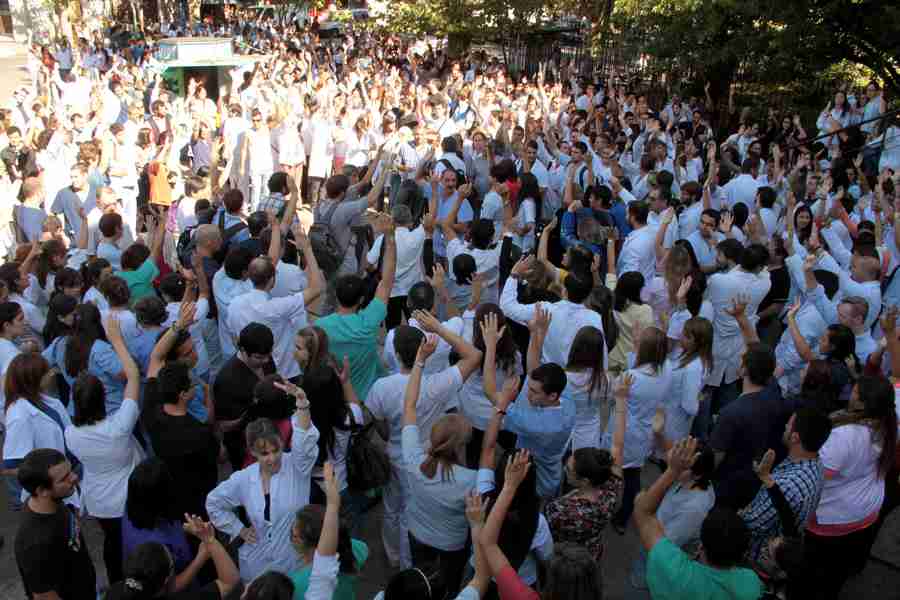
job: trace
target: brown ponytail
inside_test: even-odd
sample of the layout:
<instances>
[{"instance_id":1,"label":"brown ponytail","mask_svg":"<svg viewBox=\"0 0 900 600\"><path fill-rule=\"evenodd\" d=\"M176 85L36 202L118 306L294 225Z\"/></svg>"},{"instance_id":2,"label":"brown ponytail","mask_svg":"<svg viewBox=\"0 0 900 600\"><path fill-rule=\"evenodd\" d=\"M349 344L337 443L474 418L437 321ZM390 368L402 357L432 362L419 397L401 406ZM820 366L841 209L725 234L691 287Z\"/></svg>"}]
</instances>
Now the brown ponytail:
<instances>
[{"instance_id":1,"label":"brown ponytail","mask_svg":"<svg viewBox=\"0 0 900 600\"><path fill-rule=\"evenodd\" d=\"M465 446L471 436L472 427L466 418L457 414L443 415L433 426L430 437L431 446L427 453L427 457L420 466L421 471L427 478L435 478L439 464L442 468L441 481L453 481L452 465L465 463L462 459Z\"/></svg>"}]
</instances>

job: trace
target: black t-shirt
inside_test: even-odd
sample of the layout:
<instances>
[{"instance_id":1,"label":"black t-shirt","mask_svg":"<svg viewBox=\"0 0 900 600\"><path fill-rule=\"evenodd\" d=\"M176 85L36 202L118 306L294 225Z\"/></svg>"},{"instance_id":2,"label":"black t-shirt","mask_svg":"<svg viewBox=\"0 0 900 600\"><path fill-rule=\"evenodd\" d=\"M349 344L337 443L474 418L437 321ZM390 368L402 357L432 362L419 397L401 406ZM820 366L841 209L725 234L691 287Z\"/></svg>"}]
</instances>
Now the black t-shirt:
<instances>
[{"instance_id":1,"label":"black t-shirt","mask_svg":"<svg viewBox=\"0 0 900 600\"><path fill-rule=\"evenodd\" d=\"M221 369L213 385L213 394L217 419L222 420L232 420L240 418L248 409L252 402L254 389L259 380L256 374L238 357L234 355ZM274 363L271 359L268 364L263 367L263 371L267 376L276 372Z\"/></svg>"},{"instance_id":2,"label":"black t-shirt","mask_svg":"<svg viewBox=\"0 0 900 600\"><path fill-rule=\"evenodd\" d=\"M744 394L723 408L710 439L710 446L715 451L725 453L725 457L714 474L715 491L717 503L737 510L747 505L759 491L760 483L752 468L753 460L759 460L770 447L783 457L784 449L782 438L785 426L791 414L783 400L777 383L774 382L759 392Z\"/></svg>"},{"instance_id":3,"label":"black t-shirt","mask_svg":"<svg viewBox=\"0 0 900 600\"><path fill-rule=\"evenodd\" d=\"M786 266L769 271L771 283L770 290L759 305L758 312L762 312L773 304L787 302L790 290L790 277Z\"/></svg>"},{"instance_id":4,"label":"black t-shirt","mask_svg":"<svg viewBox=\"0 0 900 600\"><path fill-rule=\"evenodd\" d=\"M154 597L159 600L221 600L220 592L216 582L211 582L199 589L190 589L179 592L172 593ZM116 600L127 597L125 591L123 582L118 582L110 587L104 600Z\"/></svg>"},{"instance_id":5,"label":"black t-shirt","mask_svg":"<svg viewBox=\"0 0 900 600\"><path fill-rule=\"evenodd\" d=\"M78 600L96 597L96 575L78 519L70 507L63 505L53 514L44 514L32 512L26 503L15 539L15 558L28 598L54 590L62 600Z\"/></svg>"},{"instance_id":6,"label":"black t-shirt","mask_svg":"<svg viewBox=\"0 0 900 600\"><path fill-rule=\"evenodd\" d=\"M178 416L168 415L162 408L158 381L156 377L147 379L145 390L143 424L149 436L154 452L167 465L174 479L176 496L172 499L174 514L181 515L185 513L205 515L205 498L218 482L218 464L219 442L210 426L202 423L189 414Z\"/></svg>"}]
</instances>

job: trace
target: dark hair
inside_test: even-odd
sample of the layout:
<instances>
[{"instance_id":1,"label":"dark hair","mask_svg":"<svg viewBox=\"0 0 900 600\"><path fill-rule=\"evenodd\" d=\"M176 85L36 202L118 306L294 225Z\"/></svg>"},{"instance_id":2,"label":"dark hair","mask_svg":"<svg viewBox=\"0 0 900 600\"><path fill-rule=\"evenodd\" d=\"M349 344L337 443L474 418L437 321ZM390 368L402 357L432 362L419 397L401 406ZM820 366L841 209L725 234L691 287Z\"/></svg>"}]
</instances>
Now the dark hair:
<instances>
[{"instance_id":1,"label":"dark hair","mask_svg":"<svg viewBox=\"0 0 900 600\"><path fill-rule=\"evenodd\" d=\"M711 479L712 475L715 470L715 455L712 449L708 445L700 443L697 449L697 457L690 469L691 473L695 479L694 485L701 489L706 490L711 484Z\"/></svg>"},{"instance_id":2,"label":"dark hair","mask_svg":"<svg viewBox=\"0 0 900 600\"><path fill-rule=\"evenodd\" d=\"M174 272L170 272L161 278L159 284L159 292L170 302L181 302L184 296L186 289L186 281L180 273Z\"/></svg>"},{"instance_id":3,"label":"dark hair","mask_svg":"<svg viewBox=\"0 0 900 600\"><path fill-rule=\"evenodd\" d=\"M452 269L457 285L471 285L473 276L477 270L477 265L472 255L466 253L462 253L455 256L452 263Z\"/></svg>"},{"instance_id":4,"label":"dark hair","mask_svg":"<svg viewBox=\"0 0 900 600\"><path fill-rule=\"evenodd\" d=\"M740 241L733 238L730 238L720 241L716 247L718 252L721 252L730 262L738 263L743 255L744 248Z\"/></svg>"},{"instance_id":5,"label":"dark hair","mask_svg":"<svg viewBox=\"0 0 900 600\"><path fill-rule=\"evenodd\" d=\"M25 291L19 287L20 271L21 263L17 261L11 261L0 266L0 282L5 283L10 293L17 293L21 294Z\"/></svg>"},{"instance_id":6,"label":"dark hair","mask_svg":"<svg viewBox=\"0 0 900 600\"><path fill-rule=\"evenodd\" d=\"M335 283L335 295L340 305L345 308L350 308L359 305L365 297L366 293L366 285L364 280L357 275L351 274L338 277Z\"/></svg>"},{"instance_id":7,"label":"dark hair","mask_svg":"<svg viewBox=\"0 0 900 600\"><path fill-rule=\"evenodd\" d=\"M544 393L549 395L552 394L561 395L567 384L567 378L564 369L555 363L544 363L531 371L530 376L532 380L540 382Z\"/></svg>"},{"instance_id":8,"label":"dark hair","mask_svg":"<svg viewBox=\"0 0 900 600\"><path fill-rule=\"evenodd\" d=\"M267 325L256 322L251 322L242 329L239 335L237 347L241 350L248 354L268 355L272 353L274 346L274 337L272 331Z\"/></svg>"},{"instance_id":9,"label":"dark hair","mask_svg":"<svg viewBox=\"0 0 900 600\"><path fill-rule=\"evenodd\" d=\"M24 352L12 359L6 370L6 381L4 391L6 395L6 410L19 398L23 398L35 406L42 404L41 395L41 383L45 376L50 370L50 366L46 359L37 352Z\"/></svg>"},{"instance_id":10,"label":"dark hair","mask_svg":"<svg viewBox=\"0 0 900 600\"><path fill-rule=\"evenodd\" d=\"M769 260L769 254L768 250L764 245L756 243L750 245L744 249L740 256L739 263L740 267L745 271L754 272L768 264Z\"/></svg>"},{"instance_id":11,"label":"dark hair","mask_svg":"<svg viewBox=\"0 0 900 600\"><path fill-rule=\"evenodd\" d=\"M54 293L50 299L49 308L43 333L44 346L49 346L56 338L68 335L72 332L72 327L59 320L63 317L70 315L78 305L78 301L74 298L61 293Z\"/></svg>"},{"instance_id":12,"label":"dark hair","mask_svg":"<svg viewBox=\"0 0 900 600\"><path fill-rule=\"evenodd\" d=\"M23 312L19 304L15 302L8 301L0 303L0 332L2 332L4 326L9 323L13 322L19 314Z\"/></svg>"},{"instance_id":13,"label":"dark hair","mask_svg":"<svg viewBox=\"0 0 900 600\"><path fill-rule=\"evenodd\" d=\"M41 244L41 251L38 257L36 267L36 276L41 288L46 288L48 275L56 270L52 263L54 257L66 255L66 248L62 241L55 239L51 239Z\"/></svg>"},{"instance_id":14,"label":"dark hair","mask_svg":"<svg viewBox=\"0 0 900 600\"><path fill-rule=\"evenodd\" d=\"M814 359L808 363L805 375L801 385L800 395L804 400L805 406L813 406L827 415L839 408L839 396L842 391L841 386L835 385L835 380L832 371L832 362L822 359Z\"/></svg>"},{"instance_id":15,"label":"dark hair","mask_svg":"<svg viewBox=\"0 0 900 600\"><path fill-rule=\"evenodd\" d=\"M111 238L116 234L117 230L123 227L123 217L117 213L104 213L99 220L98 228L102 235L107 238Z\"/></svg>"},{"instance_id":16,"label":"dark hair","mask_svg":"<svg viewBox=\"0 0 900 600\"><path fill-rule=\"evenodd\" d=\"M528 556L535 533L539 523L541 501L537 491L537 483L536 466L532 463L522 483L516 491L502 525L498 538L498 544L514 569L518 569ZM505 468L516 452L507 451L501 456L494 469L495 487L488 495L495 503L505 482Z\"/></svg>"},{"instance_id":17,"label":"dark hair","mask_svg":"<svg viewBox=\"0 0 900 600\"><path fill-rule=\"evenodd\" d=\"M798 240L801 244L807 241L811 234L814 221L814 217L810 208L804 204L800 204L795 210L793 215L794 225L794 229ZM798 227L797 222L798 217L801 212L809 213L810 221L806 226L802 228Z\"/></svg>"},{"instance_id":18,"label":"dark hair","mask_svg":"<svg viewBox=\"0 0 900 600\"><path fill-rule=\"evenodd\" d=\"M436 600L444 597L444 583L437 572L431 578L418 568L411 568L396 573L388 582L384 591L384 600Z\"/></svg>"},{"instance_id":19,"label":"dark hair","mask_svg":"<svg viewBox=\"0 0 900 600\"><path fill-rule=\"evenodd\" d=\"M621 274L617 281L614 293L614 309L619 312L623 312L629 303L639 305L644 304L640 297L641 291L645 284L644 276L640 272L634 271L630 271Z\"/></svg>"},{"instance_id":20,"label":"dark hair","mask_svg":"<svg viewBox=\"0 0 900 600\"><path fill-rule=\"evenodd\" d=\"M628 215L635 219L640 224L646 224L649 213L649 207L647 203L642 201L637 202L631 202L628 206Z\"/></svg>"},{"instance_id":21,"label":"dark hair","mask_svg":"<svg viewBox=\"0 0 900 600\"><path fill-rule=\"evenodd\" d=\"M607 450L590 447L584 447L573 451L574 469L577 476L588 480L592 487L597 487L607 482L613 474L612 468L614 463L611 453Z\"/></svg>"},{"instance_id":22,"label":"dark hair","mask_svg":"<svg viewBox=\"0 0 900 600\"><path fill-rule=\"evenodd\" d=\"M774 354L770 346L764 343L756 343L748 344L743 358L743 366L745 374L753 385L763 386L768 385L774 374L776 366Z\"/></svg>"},{"instance_id":23,"label":"dark hair","mask_svg":"<svg viewBox=\"0 0 900 600\"><path fill-rule=\"evenodd\" d=\"M658 374L662 368L668 353L668 340L665 332L656 327L649 327L643 330L641 340L633 340L636 348L635 369L648 365L653 370L654 374Z\"/></svg>"},{"instance_id":24,"label":"dark hair","mask_svg":"<svg viewBox=\"0 0 900 600\"><path fill-rule=\"evenodd\" d=\"M542 591L541 597L546 600L597 600L603 598L603 580L601 570L590 551L585 546L578 544L565 542L555 545L547 570L547 579Z\"/></svg>"},{"instance_id":25,"label":"dark hair","mask_svg":"<svg viewBox=\"0 0 900 600\"><path fill-rule=\"evenodd\" d=\"M144 244L140 243L134 243L124 250L121 256L121 265L123 270L128 271L136 271L151 255L150 249Z\"/></svg>"},{"instance_id":26,"label":"dark hair","mask_svg":"<svg viewBox=\"0 0 900 600\"><path fill-rule=\"evenodd\" d=\"M240 212L243 206L244 200L242 192L237 189L231 189L225 193L222 200L225 211L228 213L234 214Z\"/></svg>"},{"instance_id":27,"label":"dark hair","mask_svg":"<svg viewBox=\"0 0 900 600\"><path fill-rule=\"evenodd\" d=\"M245 422L250 422L260 419L274 421L288 419L294 413L294 403L290 395L283 390L278 388L275 384L283 384L284 380L278 373L265 376L257 382L253 389L253 402L244 418Z\"/></svg>"},{"instance_id":28,"label":"dark hair","mask_svg":"<svg viewBox=\"0 0 900 600\"><path fill-rule=\"evenodd\" d=\"M128 304L131 298L130 290L126 281L120 277L115 275L110 275L100 280L100 290L111 306L115 307L124 306Z\"/></svg>"},{"instance_id":29,"label":"dark hair","mask_svg":"<svg viewBox=\"0 0 900 600\"><path fill-rule=\"evenodd\" d=\"M481 330L481 325L489 314L496 314L498 328L503 328L506 322L506 317L498 305L491 303L482 303L476 308L472 342L474 347L484 353L485 345ZM515 340L510 327L505 332L498 341L496 355L496 364L498 371L508 372L515 366L518 352Z\"/></svg>"},{"instance_id":30,"label":"dark hair","mask_svg":"<svg viewBox=\"0 0 900 600\"><path fill-rule=\"evenodd\" d=\"M325 189L326 195L329 200L335 200L347 191L350 186L350 179L344 175L339 174L337 175L333 175L326 180L325 185Z\"/></svg>"},{"instance_id":31,"label":"dark hair","mask_svg":"<svg viewBox=\"0 0 900 600\"><path fill-rule=\"evenodd\" d=\"M599 388L606 389L607 381L606 374L603 367L606 349L604 336L601 330L592 326L583 326L578 331L570 346L566 367L569 371L575 369L580 370L589 369L591 373L591 379L588 394L589 402L595 391Z\"/></svg>"},{"instance_id":32,"label":"dark hair","mask_svg":"<svg viewBox=\"0 0 900 600\"><path fill-rule=\"evenodd\" d=\"M95 341L107 341L105 330L102 323L99 309L92 302L79 305L76 309L75 319L72 332L66 341L64 366L66 373L71 377L76 377L80 372L88 369L89 358Z\"/></svg>"},{"instance_id":33,"label":"dark hair","mask_svg":"<svg viewBox=\"0 0 900 600\"><path fill-rule=\"evenodd\" d=\"M95 376L83 371L76 380L73 387L72 396L75 412L72 420L75 426L82 426L95 424L105 419L107 415L105 405L105 389L103 383Z\"/></svg>"},{"instance_id":34,"label":"dark hair","mask_svg":"<svg viewBox=\"0 0 900 600\"><path fill-rule=\"evenodd\" d=\"M223 264L226 275L231 279L240 280L248 269L252 260L256 257L250 248L240 245L230 245Z\"/></svg>"},{"instance_id":35,"label":"dark hair","mask_svg":"<svg viewBox=\"0 0 900 600\"><path fill-rule=\"evenodd\" d=\"M795 412L792 432L796 432L804 449L808 452L818 452L827 440L832 430L832 422L826 415L817 410L810 408L801 408Z\"/></svg>"},{"instance_id":36,"label":"dark hair","mask_svg":"<svg viewBox=\"0 0 900 600\"><path fill-rule=\"evenodd\" d=\"M152 327L161 326L168 319L168 314L165 303L158 296L152 295L140 298L134 305L134 314L138 324L144 327Z\"/></svg>"},{"instance_id":37,"label":"dark hair","mask_svg":"<svg viewBox=\"0 0 900 600\"><path fill-rule=\"evenodd\" d=\"M882 375L871 376L867 375L859 378L856 384L856 389L859 400L863 406L861 411L853 411L843 415L838 415L834 420L834 428L855 423L865 424L873 430L873 438L881 446L881 452L878 463L878 474L880 478L886 477L894 464L897 441L897 419L895 407L895 393L890 381Z\"/></svg>"},{"instance_id":38,"label":"dark hair","mask_svg":"<svg viewBox=\"0 0 900 600\"><path fill-rule=\"evenodd\" d=\"M160 370L157 376L159 389L161 396L161 402L164 404L176 404L178 401L178 396L192 387L192 381L190 375L190 367L182 362L169 360Z\"/></svg>"},{"instance_id":39,"label":"dark hair","mask_svg":"<svg viewBox=\"0 0 900 600\"><path fill-rule=\"evenodd\" d=\"M831 348L826 357L831 361L844 363L849 358L854 364L856 372L862 372L861 364L856 354L856 336L850 328L841 323L829 325L827 329L828 338Z\"/></svg>"},{"instance_id":40,"label":"dark hair","mask_svg":"<svg viewBox=\"0 0 900 600\"><path fill-rule=\"evenodd\" d=\"M176 521L170 500L175 496L175 490L174 481L167 465L161 459L153 457L143 461L134 469L129 477L125 513L128 519L136 529L151 530L162 526L168 522Z\"/></svg>"},{"instance_id":41,"label":"dark hair","mask_svg":"<svg viewBox=\"0 0 900 600\"><path fill-rule=\"evenodd\" d=\"M77 270L67 267L62 267L56 274L54 281L54 290L58 292L63 293L66 288L77 288L81 289L83 286L83 277Z\"/></svg>"},{"instance_id":42,"label":"dark hair","mask_svg":"<svg viewBox=\"0 0 900 600\"><path fill-rule=\"evenodd\" d=\"M729 568L739 564L748 548L750 541L750 533L743 519L733 510L722 507L714 507L707 515L701 527L700 537L708 563L713 567L722 568Z\"/></svg>"},{"instance_id":43,"label":"dark hair","mask_svg":"<svg viewBox=\"0 0 900 600\"><path fill-rule=\"evenodd\" d=\"M306 548L313 548L317 545L323 529L325 513L325 507L319 504L308 504L296 513L296 523L299 523L299 536ZM360 567L356 562L352 548L350 532L346 523L340 522L338 530L338 552L340 564L339 572L345 574L353 574L358 572Z\"/></svg>"},{"instance_id":44,"label":"dark hair","mask_svg":"<svg viewBox=\"0 0 900 600\"><path fill-rule=\"evenodd\" d=\"M349 431L348 419L351 413L345 397L339 376L333 367L326 365L321 365L303 372L303 388L310 403L310 416L313 424L319 432L317 464L322 464L331 457L335 456L336 430Z\"/></svg>"},{"instance_id":45,"label":"dark hair","mask_svg":"<svg viewBox=\"0 0 900 600\"><path fill-rule=\"evenodd\" d=\"M288 187L288 177L286 172L276 172L269 177L268 184L268 189L270 193L280 193Z\"/></svg>"},{"instance_id":46,"label":"dark hair","mask_svg":"<svg viewBox=\"0 0 900 600\"><path fill-rule=\"evenodd\" d=\"M50 490L53 486L53 481L49 473L50 468L63 463L67 460L65 455L56 449L46 448L39 448L31 451L27 454L17 468L17 479L19 483L29 494L34 495L41 488Z\"/></svg>"},{"instance_id":47,"label":"dark hair","mask_svg":"<svg viewBox=\"0 0 900 600\"><path fill-rule=\"evenodd\" d=\"M581 304L589 297L593 288L593 280L586 275L588 274L577 273L574 271L570 271L564 280L563 285L566 291L567 300L576 304Z\"/></svg>"},{"instance_id":48,"label":"dark hair","mask_svg":"<svg viewBox=\"0 0 900 600\"><path fill-rule=\"evenodd\" d=\"M406 325L400 325L394 329L394 337L393 341L395 354L404 368L411 369L415 360L421 341L425 337L423 332L417 328Z\"/></svg>"},{"instance_id":49,"label":"dark hair","mask_svg":"<svg viewBox=\"0 0 900 600\"><path fill-rule=\"evenodd\" d=\"M492 243L495 231L493 221L486 219L475 219L470 225L469 229L472 246L477 249L484 250L488 249Z\"/></svg>"},{"instance_id":50,"label":"dark hair","mask_svg":"<svg viewBox=\"0 0 900 600\"><path fill-rule=\"evenodd\" d=\"M409 290L407 296L407 306L410 311L418 310L419 309L429 311L434 308L435 298L435 292L431 284L425 281L421 281L414 284Z\"/></svg>"},{"instance_id":51,"label":"dark hair","mask_svg":"<svg viewBox=\"0 0 900 600\"><path fill-rule=\"evenodd\" d=\"M244 596L245 600L292 600L295 590L294 582L286 575L282 573L274 571L267 571L253 580L247 587Z\"/></svg>"},{"instance_id":52,"label":"dark hair","mask_svg":"<svg viewBox=\"0 0 900 600\"><path fill-rule=\"evenodd\" d=\"M518 177L521 184L517 198L520 206L523 200L530 198L535 202L535 221L542 221L542 198L538 181L536 177L531 173L523 173Z\"/></svg>"},{"instance_id":53,"label":"dark hair","mask_svg":"<svg viewBox=\"0 0 900 600\"><path fill-rule=\"evenodd\" d=\"M757 191L761 207L770 209L773 207L776 200L776 195L774 190L768 186L759 187Z\"/></svg>"},{"instance_id":54,"label":"dark hair","mask_svg":"<svg viewBox=\"0 0 900 600\"><path fill-rule=\"evenodd\" d=\"M123 572L126 579L111 586L106 596L107 600L139 600L155 598L164 588L170 577L174 575L174 568L173 559L165 546L157 541L143 543L136 547L124 561Z\"/></svg>"},{"instance_id":55,"label":"dark hair","mask_svg":"<svg viewBox=\"0 0 900 600\"><path fill-rule=\"evenodd\" d=\"M90 288L98 285L103 270L112 267L107 259L101 258L95 258L84 263L81 268L81 275L83 280L82 289L82 295L86 293Z\"/></svg>"}]
</instances>

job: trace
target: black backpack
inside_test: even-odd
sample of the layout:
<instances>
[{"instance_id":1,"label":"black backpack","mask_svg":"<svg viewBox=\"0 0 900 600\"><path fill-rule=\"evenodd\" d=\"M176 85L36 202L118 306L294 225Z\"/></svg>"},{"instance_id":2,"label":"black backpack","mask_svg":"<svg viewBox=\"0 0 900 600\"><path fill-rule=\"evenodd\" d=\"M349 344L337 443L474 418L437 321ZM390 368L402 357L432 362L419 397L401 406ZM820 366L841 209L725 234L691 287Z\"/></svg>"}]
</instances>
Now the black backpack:
<instances>
[{"instance_id":1,"label":"black backpack","mask_svg":"<svg viewBox=\"0 0 900 600\"><path fill-rule=\"evenodd\" d=\"M198 226L194 225L186 228L180 234L176 244L176 252L181 265L188 270L192 267L192 256L196 249L196 242L194 238L194 232Z\"/></svg>"},{"instance_id":2,"label":"black backpack","mask_svg":"<svg viewBox=\"0 0 900 600\"><path fill-rule=\"evenodd\" d=\"M320 268L328 277L336 273L343 261L345 250L341 249L332 227L332 218L339 205L339 201L335 201L332 206L321 218L317 205L313 212L314 221L307 234L313 253Z\"/></svg>"}]
</instances>

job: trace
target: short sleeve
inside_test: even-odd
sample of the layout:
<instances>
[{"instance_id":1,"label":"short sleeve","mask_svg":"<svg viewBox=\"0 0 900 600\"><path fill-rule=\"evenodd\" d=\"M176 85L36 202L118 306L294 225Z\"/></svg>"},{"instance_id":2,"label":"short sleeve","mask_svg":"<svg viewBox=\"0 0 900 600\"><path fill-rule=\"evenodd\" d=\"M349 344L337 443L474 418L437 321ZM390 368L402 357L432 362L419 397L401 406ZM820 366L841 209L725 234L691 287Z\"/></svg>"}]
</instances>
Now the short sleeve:
<instances>
[{"instance_id":1,"label":"short sleeve","mask_svg":"<svg viewBox=\"0 0 900 600\"><path fill-rule=\"evenodd\" d=\"M474 213L470 204L468 200L464 200L459 209L457 216L457 223L466 223L471 222L474 218Z\"/></svg>"},{"instance_id":2,"label":"short sleeve","mask_svg":"<svg viewBox=\"0 0 900 600\"><path fill-rule=\"evenodd\" d=\"M442 401L449 402L453 397L453 391L459 389L463 383L463 379L460 371L458 367L454 365L424 379L420 396L417 406L418 411L425 411L429 410L428 404Z\"/></svg>"},{"instance_id":3,"label":"short sleeve","mask_svg":"<svg viewBox=\"0 0 900 600\"><path fill-rule=\"evenodd\" d=\"M670 593L681 588L681 583L691 569L689 557L670 540L663 537L651 549L647 558L646 579L652 597L663 596L660 592L665 590Z\"/></svg>"},{"instance_id":4,"label":"short sleeve","mask_svg":"<svg viewBox=\"0 0 900 600\"><path fill-rule=\"evenodd\" d=\"M479 468L476 477L476 488L479 494L482 495L492 492L496 487L494 470L491 469Z\"/></svg>"},{"instance_id":5,"label":"short sleeve","mask_svg":"<svg viewBox=\"0 0 900 600\"><path fill-rule=\"evenodd\" d=\"M827 470L837 473L841 473L847 466L847 458L852 454L852 450L850 440L851 430L856 427L851 426L844 426L833 429L827 440L820 450L819 454L823 467Z\"/></svg>"},{"instance_id":6,"label":"short sleeve","mask_svg":"<svg viewBox=\"0 0 900 600\"><path fill-rule=\"evenodd\" d=\"M363 326L370 330L377 330L381 325L387 315L387 309L385 304L380 298L374 298L367 307L358 313L362 319Z\"/></svg>"},{"instance_id":7,"label":"short sleeve","mask_svg":"<svg viewBox=\"0 0 900 600\"><path fill-rule=\"evenodd\" d=\"M101 342L95 344L92 349L90 357L91 367L98 369L104 373L112 376L116 376L124 371L124 367L110 344Z\"/></svg>"},{"instance_id":8,"label":"short sleeve","mask_svg":"<svg viewBox=\"0 0 900 600\"><path fill-rule=\"evenodd\" d=\"M159 270L152 257L145 260L136 273L141 281L152 282L155 278L159 276Z\"/></svg>"},{"instance_id":9,"label":"short sleeve","mask_svg":"<svg viewBox=\"0 0 900 600\"><path fill-rule=\"evenodd\" d=\"M27 414L19 414L18 410L11 414L7 411L6 431L3 444L3 453L4 461L17 460L23 459L30 451L34 449L34 442L32 429L29 423ZM28 402L23 399L19 399L15 402Z\"/></svg>"}]
</instances>

